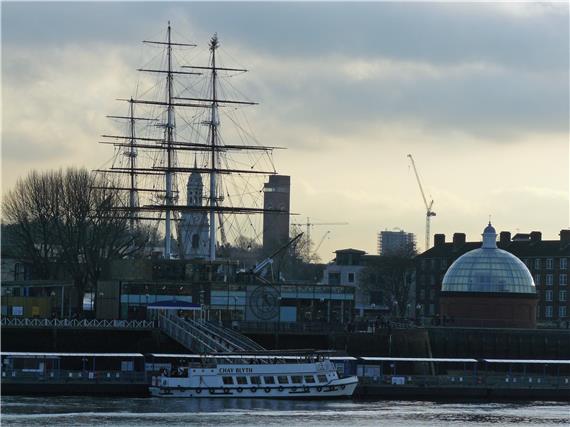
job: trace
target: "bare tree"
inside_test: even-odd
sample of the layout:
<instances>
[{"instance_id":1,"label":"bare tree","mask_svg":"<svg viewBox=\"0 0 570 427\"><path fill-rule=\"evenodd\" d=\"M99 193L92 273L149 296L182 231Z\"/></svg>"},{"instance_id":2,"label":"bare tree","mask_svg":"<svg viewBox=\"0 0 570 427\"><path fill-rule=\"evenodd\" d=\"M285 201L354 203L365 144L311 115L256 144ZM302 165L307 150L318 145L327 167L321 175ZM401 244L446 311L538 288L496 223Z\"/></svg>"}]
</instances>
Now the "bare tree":
<instances>
[{"instance_id":1,"label":"bare tree","mask_svg":"<svg viewBox=\"0 0 570 427\"><path fill-rule=\"evenodd\" d=\"M365 268L361 273L361 282L364 290L371 292L375 291L381 293L383 302L391 310L393 317L405 317L407 313L411 289L414 264L414 259L416 254L414 246L411 246L400 251L385 255L374 257L370 257Z\"/></svg>"},{"instance_id":2,"label":"bare tree","mask_svg":"<svg viewBox=\"0 0 570 427\"><path fill-rule=\"evenodd\" d=\"M128 212L122 208L121 193L102 178L89 173L86 169L71 168L64 171L48 172L44 173L32 172L25 178L18 181L14 189L8 193L4 201L4 220L12 225L15 233L14 240L20 240L19 248L21 255L37 265L39 277L46 279L53 278L50 266L57 262L73 280L77 293L77 309L81 312L83 298L87 288L95 289L104 264L111 259L127 257L141 252L149 241L150 234L147 229L140 227L130 228Z\"/></svg>"}]
</instances>

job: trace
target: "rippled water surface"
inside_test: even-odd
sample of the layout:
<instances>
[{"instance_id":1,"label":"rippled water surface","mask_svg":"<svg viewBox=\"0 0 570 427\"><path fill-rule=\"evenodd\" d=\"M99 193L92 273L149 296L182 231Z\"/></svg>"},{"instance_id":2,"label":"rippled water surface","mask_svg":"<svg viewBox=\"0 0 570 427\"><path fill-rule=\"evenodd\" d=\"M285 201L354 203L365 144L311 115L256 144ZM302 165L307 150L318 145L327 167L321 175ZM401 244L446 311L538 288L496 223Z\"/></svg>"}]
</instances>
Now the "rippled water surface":
<instances>
[{"instance_id":1,"label":"rippled water surface","mask_svg":"<svg viewBox=\"0 0 570 427\"><path fill-rule=\"evenodd\" d=\"M570 405L556 402L490 403L471 402L465 403L444 403L409 401L302 401L219 399L99 398L85 397L30 397L6 396L1 399L1 426L122 426L217 426L221 425L236 426L345 426L454 426L525 425L556 426L570 426Z\"/></svg>"}]
</instances>

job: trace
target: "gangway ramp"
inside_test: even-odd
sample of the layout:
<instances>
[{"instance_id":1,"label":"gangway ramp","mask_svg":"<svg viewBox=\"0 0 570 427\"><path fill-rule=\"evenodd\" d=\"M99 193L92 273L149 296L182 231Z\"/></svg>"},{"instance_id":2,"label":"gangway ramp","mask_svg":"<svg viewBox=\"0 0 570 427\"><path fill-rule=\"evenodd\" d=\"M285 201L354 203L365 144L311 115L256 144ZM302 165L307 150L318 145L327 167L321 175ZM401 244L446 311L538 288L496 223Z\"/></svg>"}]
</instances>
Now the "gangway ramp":
<instances>
[{"instance_id":1,"label":"gangway ramp","mask_svg":"<svg viewBox=\"0 0 570 427\"><path fill-rule=\"evenodd\" d=\"M166 311L158 314L158 325L163 332L189 350L201 353L217 353L264 350L265 349L252 340L237 332L205 320L195 320L179 316L175 313Z\"/></svg>"}]
</instances>

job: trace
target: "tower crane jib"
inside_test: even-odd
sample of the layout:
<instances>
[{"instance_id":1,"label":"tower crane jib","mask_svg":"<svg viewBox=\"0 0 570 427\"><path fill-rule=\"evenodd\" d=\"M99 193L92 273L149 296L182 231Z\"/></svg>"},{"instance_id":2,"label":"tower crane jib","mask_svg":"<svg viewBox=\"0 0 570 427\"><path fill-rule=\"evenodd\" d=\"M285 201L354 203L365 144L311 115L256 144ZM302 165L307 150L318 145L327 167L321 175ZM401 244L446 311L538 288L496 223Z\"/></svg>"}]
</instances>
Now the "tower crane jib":
<instances>
[{"instance_id":1,"label":"tower crane jib","mask_svg":"<svg viewBox=\"0 0 570 427\"><path fill-rule=\"evenodd\" d=\"M437 215L432 209L434 202L432 198L428 204L418 172L413 158L411 154L406 155L410 160L420 191L426 210L426 218L425 241L425 250L428 250L430 247L430 227L431 217Z\"/></svg>"}]
</instances>

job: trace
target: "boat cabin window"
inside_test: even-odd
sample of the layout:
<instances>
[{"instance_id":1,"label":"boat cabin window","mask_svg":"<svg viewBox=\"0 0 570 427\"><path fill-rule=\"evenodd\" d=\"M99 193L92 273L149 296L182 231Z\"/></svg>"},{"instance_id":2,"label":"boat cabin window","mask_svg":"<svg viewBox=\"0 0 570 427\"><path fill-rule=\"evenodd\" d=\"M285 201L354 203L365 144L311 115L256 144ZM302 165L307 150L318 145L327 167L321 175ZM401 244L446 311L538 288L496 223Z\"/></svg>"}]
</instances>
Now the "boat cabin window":
<instances>
[{"instance_id":1,"label":"boat cabin window","mask_svg":"<svg viewBox=\"0 0 570 427\"><path fill-rule=\"evenodd\" d=\"M303 383L302 382L302 376L291 376L292 383L297 384Z\"/></svg>"},{"instance_id":2,"label":"boat cabin window","mask_svg":"<svg viewBox=\"0 0 570 427\"><path fill-rule=\"evenodd\" d=\"M273 376L265 376L264 379L264 383L267 384L275 384L275 380Z\"/></svg>"},{"instance_id":3,"label":"boat cabin window","mask_svg":"<svg viewBox=\"0 0 570 427\"><path fill-rule=\"evenodd\" d=\"M318 381L321 382L327 382L327 380L326 375L318 375Z\"/></svg>"},{"instance_id":4,"label":"boat cabin window","mask_svg":"<svg viewBox=\"0 0 570 427\"><path fill-rule=\"evenodd\" d=\"M247 378L244 376L239 376L235 379L237 379L237 384L247 384Z\"/></svg>"},{"instance_id":5,"label":"boat cabin window","mask_svg":"<svg viewBox=\"0 0 570 427\"><path fill-rule=\"evenodd\" d=\"M233 377L229 376L224 376L223 378L222 376L223 382L226 385L230 385L234 384Z\"/></svg>"},{"instance_id":6,"label":"boat cabin window","mask_svg":"<svg viewBox=\"0 0 570 427\"><path fill-rule=\"evenodd\" d=\"M281 384L287 384L289 383L288 378L287 376L278 376L278 383Z\"/></svg>"},{"instance_id":7,"label":"boat cabin window","mask_svg":"<svg viewBox=\"0 0 570 427\"><path fill-rule=\"evenodd\" d=\"M251 376L250 379L251 384L255 384L257 385L261 384L261 378L258 376ZM268 378L272 378L272 379L274 378L270 377Z\"/></svg>"},{"instance_id":8,"label":"boat cabin window","mask_svg":"<svg viewBox=\"0 0 570 427\"><path fill-rule=\"evenodd\" d=\"M304 375L304 379L306 383L315 383L315 381L314 376L310 375L306 375L305 377Z\"/></svg>"}]
</instances>

